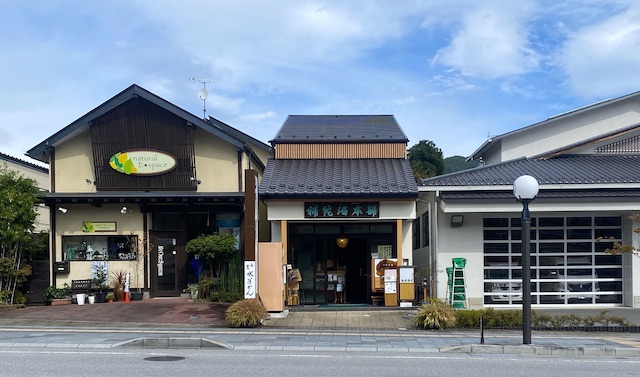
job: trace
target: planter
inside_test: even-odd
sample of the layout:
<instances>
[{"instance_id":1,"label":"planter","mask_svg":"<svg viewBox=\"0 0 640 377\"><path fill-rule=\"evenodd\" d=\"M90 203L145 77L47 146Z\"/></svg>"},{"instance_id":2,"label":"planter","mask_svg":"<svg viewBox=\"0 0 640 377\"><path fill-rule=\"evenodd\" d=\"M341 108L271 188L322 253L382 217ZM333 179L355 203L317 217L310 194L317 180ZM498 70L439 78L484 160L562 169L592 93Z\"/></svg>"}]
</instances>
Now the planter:
<instances>
[{"instance_id":1,"label":"planter","mask_svg":"<svg viewBox=\"0 0 640 377\"><path fill-rule=\"evenodd\" d=\"M117 284L114 286L114 290L115 300L118 301L124 301L125 298L124 285L121 285Z\"/></svg>"},{"instance_id":2,"label":"planter","mask_svg":"<svg viewBox=\"0 0 640 377\"><path fill-rule=\"evenodd\" d=\"M130 292L131 300L134 301L141 301L143 298L143 293L141 292Z\"/></svg>"},{"instance_id":3,"label":"planter","mask_svg":"<svg viewBox=\"0 0 640 377\"><path fill-rule=\"evenodd\" d=\"M50 301L50 305L54 306L61 305L68 305L71 303L70 299L66 298L63 298L59 299L53 299Z\"/></svg>"},{"instance_id":4,"label":"planter","mask_svg":"<svg viewBox=\"0 0 640 377\"><path fill-rule=\"evenodd\" d=\"M95 298L97 298L93 295L89 295L87 299L89 304L94 304L95 302Z\"/></svg>"},{"instance_id":5,"label":"planter","mask_svg":"<svg viewBox=\"0 0 640 377\"><path fill-rule=\"evenodd\" d=\"M105 292L97 292L95 295L95 302L98 303L105 303L106 301L106 297L107 293Z\"/></svg>"},{"instance_id":6,"label":"planter","mask_svg":"<svg viewBox=\"0 0 640 377\"><path fill-rule=\"evenodd\" d=\"M86 294L82 293L78 293L77 295L76 293L76 298L78 305L84 305L85 303L86 298Z\"/></svg>"}]
</instances>

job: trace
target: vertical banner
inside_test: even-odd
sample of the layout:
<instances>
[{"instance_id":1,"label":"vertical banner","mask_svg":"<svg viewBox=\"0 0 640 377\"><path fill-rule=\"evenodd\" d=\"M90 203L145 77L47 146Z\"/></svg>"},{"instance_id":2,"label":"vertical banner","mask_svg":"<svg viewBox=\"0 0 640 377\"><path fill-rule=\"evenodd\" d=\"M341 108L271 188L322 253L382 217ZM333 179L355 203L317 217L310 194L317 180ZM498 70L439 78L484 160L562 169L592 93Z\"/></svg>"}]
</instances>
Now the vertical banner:
<instances>
[{"instance_id":1,"label":"vertical banner","mask_svg":"<svg viewBox=\"0 0 640 377\"><path fill-rule=\"evenodd\" d=\"M244 261L256 260L257 247L258 241L257 233L258 231L258 209L257 180L257 171L250 169L245 169L245 186L244 209L245 213L244 220Z\"/></svg>"},{"instance_id":2,"label":"vertical banner","mask_svg":"<svg viewBox=\"0 0 640 377\"><path fill-rule=\"evenodd\" d=\"M244 261L244 299L255 299L256 297L257 286L256 269L256 261Z\"/></svg>"}]
</instances>

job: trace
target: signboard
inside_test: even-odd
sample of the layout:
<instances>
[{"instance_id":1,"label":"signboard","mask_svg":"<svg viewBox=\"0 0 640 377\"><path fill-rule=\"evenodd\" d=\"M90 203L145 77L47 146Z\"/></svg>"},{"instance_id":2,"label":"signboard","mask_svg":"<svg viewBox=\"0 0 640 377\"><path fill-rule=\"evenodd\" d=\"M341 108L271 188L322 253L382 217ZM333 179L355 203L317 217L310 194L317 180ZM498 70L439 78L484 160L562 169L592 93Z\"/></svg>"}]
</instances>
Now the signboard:
<instances>
[{"instance_id":1,"label":"signboard","mask_svg":"<svg viewBox=\"0 0 640 377\"><path fill-rule=\"evenodd\" d=\"M117 231L116 222L92 222L86 221L82 223L82 228L83 232L114 232Z\"/></svg>"},{"instance_id":2,"label":"signboard","mask_svg":"<svg viewBox=\"0 0 640 377\"><path fill-rule=\"evenodd\" d=\"M256 269L256 261L245 261L244 264L244 299L255 299L256 297L257 286Z\"/></svg>"},{"instance_id":3,"label":"signboard","mask_svg":"<svg viewBox=\"0 0 640 377\"><path fill-rule=\"evenodd\" d=\"M109 165L116 171L128 175L138 175L147 176L164 174L176 168L177 162L175 157L167 153L161 151L148 149L142 149L138 150L129 150L116 153L110 158Z\"/></svg>"},{"instance_id":4,"label":"signboard","mask_svg":"<svg viewBox=\"0 0 640 377\"><path fill-rule=\"evenodd\" d=\"M352 203L342 202L304 202L304 218L379 218L379 202L368 202L362 203L356 202Z\"/></svg>"}]
</instances>

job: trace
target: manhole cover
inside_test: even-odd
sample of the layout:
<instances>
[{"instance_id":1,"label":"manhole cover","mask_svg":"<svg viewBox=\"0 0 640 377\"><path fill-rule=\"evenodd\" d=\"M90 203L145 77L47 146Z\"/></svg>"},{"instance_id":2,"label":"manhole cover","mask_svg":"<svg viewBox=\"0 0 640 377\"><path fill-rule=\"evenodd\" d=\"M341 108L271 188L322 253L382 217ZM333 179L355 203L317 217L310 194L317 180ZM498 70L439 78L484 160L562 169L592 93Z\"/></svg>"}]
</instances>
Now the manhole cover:
<instances>
[{"instance_id":1,"label":"manhole cover","mask_svg":"<svg viewBox=\"0 0 640 377\"><path fill-rule=\"evenodd\" d=\"M144 360L149 361L178 361L186 359L184 358L186 357L170 356L152 356L154 357L150 357L144 358Z\"/></svg>"}]
</instances>

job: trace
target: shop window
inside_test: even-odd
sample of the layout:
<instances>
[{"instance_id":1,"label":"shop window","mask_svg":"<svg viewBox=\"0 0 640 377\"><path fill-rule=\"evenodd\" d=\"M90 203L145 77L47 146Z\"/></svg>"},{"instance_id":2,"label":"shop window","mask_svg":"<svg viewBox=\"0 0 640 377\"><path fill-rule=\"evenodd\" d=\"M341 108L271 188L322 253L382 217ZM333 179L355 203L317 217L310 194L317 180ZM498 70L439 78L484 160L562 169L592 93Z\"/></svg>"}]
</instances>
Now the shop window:
<instances>
[{"instance_id":1,"label":"shop window","mask_svg":"<svg viewBox=\"0 0 640 377\"><path fill-rule=\"evenodd\" d=\"M429 232L430 225L429 220L429 213L427 212L421 216L422 238L422 242L421 247L425 247L429 246L430 241Z\"/></svg>"},{"instance_id":2,"label":"shop window","mask_svg":"<svg viewBox=\"0 0 640 377\"><path fill-rule=\"evenodd\" d=\"M545 217L532 220L531 250L532 304L575 304L622 303L623 284L622 256L608 254L605 250L613 248L613 241L620 241L623 233L622 224L622 217L605 216L601 217L574 216L572 217ZM494 305L500 304L521 305L521 293L516 276L521 276L521 220L518 216L507 218L484 218L484 241L485 303ZM502 283L499 276L510 276L511 281ZM599 236L605 239L596 241ZM509 258L498 258L504 256Z\"/></svg>"},{"instance_id":3,"label":"shop window","mask_svg":"<svg viewBox=\"0 0 640 377\"><path fill-rule=\"evenodd\" d=\"M509 223L507 218L484 218L483 220L483 224L485 228L490 227L490 228L497 227L508 227Z\"/></svg>"},{"instance_id":4,"label":"shop window","mask_svg":"<svg viewBox=\"0 0 640 377\"><path fill-rule=\"evenodd\" d=\"M138 241L137 236L62 236L62 248L64 252L64 260L75 261L89 261L104 260L108 261L125 260L136 260L136 255L132 247L136 245Z\"/></svg>"},{"instance_id":5,"label":"shop window","mask_svg":"<svg viewBox=\"0 0 640 377\"><path fill-rule=\"evenodd\" d=\"M412 249L418 249L420 246L420 236L421 232L420 225L420 218L417 218L414 222L412 228ZM345 233L347 233L346 231L347 227L345 225Z\"/></svg>"},{"instance_id":6,"label":"shop window","mask_svg":"<svg viewBox=\"0 0 640 377\"><path fill-rule=\"evenodd\" d=\"M318 225L316 226L315 227L315 233L318 234L340 234L341 230L339 225Z\"/></svg>"},{"instance_id":7,"label":"shop window","mask_svg":"<svg viewBox=\"0 0 640 377\"><path fill-rule=\"evenodd\" d=\"M179 230L182 228L181 223L181 216L176 213L153 213L153 230Z\"/></svg>"},{"instance_id":8,"label":"shop window","mask_svg":"<svg viewBox=\"0 0 640 377\"><path fill-rule=\"evenodd\" d=\"M595 217L594 221L596 226L607 226L618 227L622 225L622 218L620 217Z\"/></svg>"},{"instance_id":9,"label":"shop window","mask_svg":"<svg viewBox=\"0 0 640 377\"><path fill-rule=\"evenodd\" d=\"M548 218L539 218L539 227L563 227L564 225L564 218L562 217L550 217Z\"/></svg>"},{"instance_id":10,"label":"shop window","mask_svg":"<svg viewBox=\"0 0 640 377\"><path fill-rule=\"evenodd\" d=\"M393 225L389 224L377 224L375 225L371 225L370 228L370 233L393 233Z\"/></svg>"},{"instance_id":11,"label":"shop window","mask_svg":"<svg viewBox=\"0 0 640 377\"><path fill-rule=\"evenodd\" d=\"M507 230L484 230L484 240L508 240L509 238L509 231Z\"/></svg>"},{"instance_id":12,"label":"shop window","mask_svg":"<svg viewBox=\"0 0 640 377\"><path fill-rule=\"evenodd\" d=\"M592 230L590 229L567 229L567 239L593 239Z\"/></svg>"},{"instance_id":13,"label":"shop window","mask_svg":"<svg viewBox=\"0 0 640 377\"><path fill-rule=\"evenodd\" d=\"M344 233L347 234L364 234L369 233L369 227L366 225L345 225L344 228ZM415 231L416 223L419 229L419 219L414 225L414 229Z\"/></svg>"},{"instance_id":14,"label":"shop window","mask_svg":"<svg viewBox=\"0 0 640 377\"><path fill-rule=\"evenodd\" d=\"M567 226L589 226L589 228L592 224L592 218L590 217L568 217L567 220Z\"/></svg>"},{"instance_id":15,"label":"shop window","mask_svg":"<svg viewBox=\"0 0 640 377\"><path fill-rule=\"evenodd\" d=\"M292 234L313 234L314 232L314 226L312 225L295 224L290 227L290 230Z\"/></svg>"}]
</instances>

